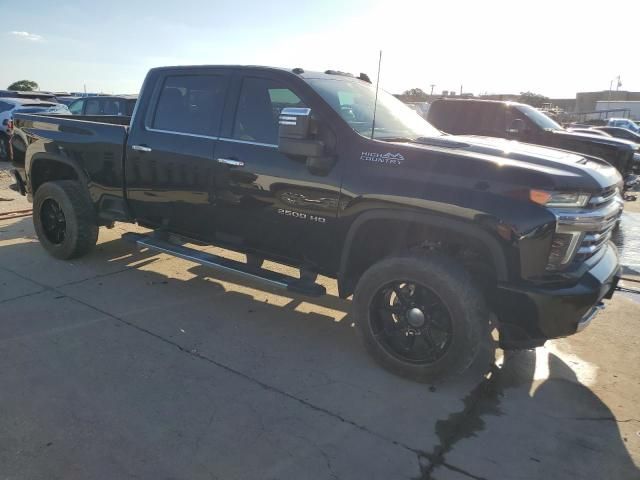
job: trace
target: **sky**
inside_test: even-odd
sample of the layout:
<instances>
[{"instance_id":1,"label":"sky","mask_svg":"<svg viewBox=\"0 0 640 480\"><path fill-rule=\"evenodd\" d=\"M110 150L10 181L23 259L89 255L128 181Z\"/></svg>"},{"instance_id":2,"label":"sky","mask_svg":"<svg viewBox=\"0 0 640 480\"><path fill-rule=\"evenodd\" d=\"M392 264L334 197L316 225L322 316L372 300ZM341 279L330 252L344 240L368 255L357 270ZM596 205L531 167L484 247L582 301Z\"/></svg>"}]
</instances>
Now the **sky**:
<instances>
[{"instance_id":1,"label":"sky","mask_svg":"<svg viewBox=\"0 0 640 480\"><path fill-rule=\"evenodd\" d=\"M320 70L332 69L358 73L365 72L375 79L379 50L383 50L380 87L396 94L413 87L436 92L451 90L475 93L515 93L530 91L556 98L574 98L577 91L607 90L612 82L615 90L619 74L623 89L640 91L640 34L635 26L640 16L640 0L608 2L565 0L510 1L494 0L455 1L411 0L325 0L321 1L259 0L170 0L139 1L33 0L17 9L15 2L0 0L2 59L0 66L0 89L16 80L35 80L43 91L87 91L111 93L137 93L149 68L158 66L198 64L249 64Z\"/></svg>"}]
</instances>

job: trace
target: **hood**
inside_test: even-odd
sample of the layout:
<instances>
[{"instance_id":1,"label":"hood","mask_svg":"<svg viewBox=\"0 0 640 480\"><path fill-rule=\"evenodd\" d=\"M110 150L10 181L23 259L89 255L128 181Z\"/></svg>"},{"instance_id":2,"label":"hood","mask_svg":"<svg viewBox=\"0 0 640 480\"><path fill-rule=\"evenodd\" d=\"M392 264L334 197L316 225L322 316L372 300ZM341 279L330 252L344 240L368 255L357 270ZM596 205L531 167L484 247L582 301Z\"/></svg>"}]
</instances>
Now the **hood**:
<instances>
[{"instance_id":1,"label":"hood","mask_svg":"<svg viewBox=\"0 0 640 480\"><path fill-rule=\"evenodd\" d=\"M599 135L592 135L587 133L577 132L572 132L565 130L552 130L551 133L565 138L584 142L585 143L596 143L602 145L606 145L614 147L631 149L635 151L639 148L638 144L632 141L627 140L614 137L607 137Z\"/></svg>"},{"instance_id":2,"label":"hood","mask_svg":"<svg viewBox=\"0 0 640 480\"><path fill-rule=\"evenodd\" d=\"M618 171L608 163L597 158L584 156L579 154L557 149L522 143L517 141L491 137L471 136L448 136L421 139L420 144L426 148L443 147L450 151L454 150L458 153L476 156L480 159L501 164L507 160L511 166L523 169L533 170L556 177L571 177L575 180L580 177L588 181L583 183L583 188L590 190L597 190L611 186L621 181Z\"/></svg>"}]
</instances>

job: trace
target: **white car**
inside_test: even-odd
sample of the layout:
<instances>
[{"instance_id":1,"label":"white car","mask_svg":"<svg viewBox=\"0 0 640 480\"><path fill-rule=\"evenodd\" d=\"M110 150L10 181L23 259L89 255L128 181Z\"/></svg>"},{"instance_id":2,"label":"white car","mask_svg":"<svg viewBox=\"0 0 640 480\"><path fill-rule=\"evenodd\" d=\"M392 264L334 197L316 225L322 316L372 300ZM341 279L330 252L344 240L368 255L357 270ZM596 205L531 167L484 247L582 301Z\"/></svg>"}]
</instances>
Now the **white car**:
<instances>
[{"instance_id":1,"label":"white car","mask_svg":"<svg viewBox=\"0 0 640 480\"><path fill-rule=\"evenodd\" d=\"M66 105L56 103L31 99L11 98L0 98L0 160L7 158L9 149L9 143L12 131L12 120L14 112L31 113L44 113L71 114Z\"/></svg>"},{"instance_id":2,"label":"white car","mask_svg":"<svg viewBox=\"0 0 640 480\"><path fill-rule=\"evenodd\" d=\"M606 126L625 128L635 133L640 133L640 127L633 121L629 119L625 118L609 118Z\"/></svg>"}]
</instances>

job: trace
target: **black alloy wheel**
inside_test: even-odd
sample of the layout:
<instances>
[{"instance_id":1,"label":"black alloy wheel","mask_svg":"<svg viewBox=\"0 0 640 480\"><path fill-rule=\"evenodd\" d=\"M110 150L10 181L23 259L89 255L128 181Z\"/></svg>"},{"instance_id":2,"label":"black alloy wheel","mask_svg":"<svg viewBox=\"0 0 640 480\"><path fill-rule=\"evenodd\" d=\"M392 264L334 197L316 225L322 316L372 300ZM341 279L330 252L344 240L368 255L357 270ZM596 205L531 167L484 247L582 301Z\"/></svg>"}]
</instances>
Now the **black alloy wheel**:
<instances>
[{"instance_id":1,"label":"black alloy wheel","mask_svg":"<svg viewBox=\"0 0 640 480\"><path fill-rule=\"evenodd\" d=\"M418 283L406 281L393 281L381 287L372 298L369 317L373 334L384 348L392 355L402 361L420 365L427 365L437 362L446 354L453 336L453 326L451 314L444 303L432 290Z\"/></svg>"},{"instance_id":2,"label":"black alloy wheel","mask_svg":"<svg viewBox=\"0 0 640 480\"><path fill-rule=\"evenodd\" d=\"M54 200L48 197L42 204L40 210L40 214L43 230L46 237L52 244L58 245L63 243L66 235L67 225L65 216L63 211L59 204Z\"/></svg>"}]
</instances>

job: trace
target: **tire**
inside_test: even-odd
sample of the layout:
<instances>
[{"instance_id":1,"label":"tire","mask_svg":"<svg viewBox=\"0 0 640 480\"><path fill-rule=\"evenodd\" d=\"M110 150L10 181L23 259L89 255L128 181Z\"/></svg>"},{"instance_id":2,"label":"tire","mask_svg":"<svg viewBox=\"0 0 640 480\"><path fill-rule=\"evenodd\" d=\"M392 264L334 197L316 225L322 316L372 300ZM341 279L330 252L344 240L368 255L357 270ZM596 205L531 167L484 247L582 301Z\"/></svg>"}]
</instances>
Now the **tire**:
<instances>
[{"instance_id":1,"label":"tire","mask_svg":"<svg viewBox=\"0 0 640 480\"><path fill-rule=\"evenodd\" d=\"M470 367L478 357L480 352L492 347L489 317L482 294L472 281L468 273L457 263L445 257L408 255L388 258L373 265L362 276L357 285L353 301L354 315L358 333L367 351L380 365L396 374L419 382L432 383L461 373ZM411 325L411 312L401 305L400 297L408 296L409 303L423 301L431 306L421 306L423 327L419 329ZM410 343L416 349L427 352L420 361L413 353L410 359L406 346ZM387 297L386 289L388 285L393 285L391 294ZM420 317L419 312L416 319L419 325ZM401 295L395 293L399 289Z\"/></svg>"},{"instance_id":2,"label":"tire","mask_svg":"<svg viewBox=\"0 0 640 480\"><path fill-rule=\"evenodd\" d=\"M90 252L97 242L98 228L92 204L87 194L77 182L70 180L64 180L44 183L37 190L34 197L33 210L33 220L35 229L40 242L49 253L56 258L65 260L80 257ZM55 222L56 228L50 227ZM59 229L64 230L61 236Z\"/></svg>"}]
</instances>

